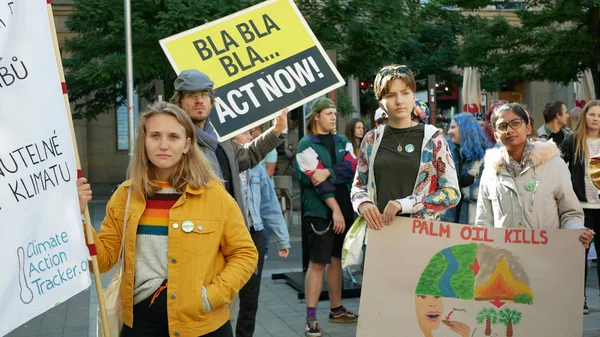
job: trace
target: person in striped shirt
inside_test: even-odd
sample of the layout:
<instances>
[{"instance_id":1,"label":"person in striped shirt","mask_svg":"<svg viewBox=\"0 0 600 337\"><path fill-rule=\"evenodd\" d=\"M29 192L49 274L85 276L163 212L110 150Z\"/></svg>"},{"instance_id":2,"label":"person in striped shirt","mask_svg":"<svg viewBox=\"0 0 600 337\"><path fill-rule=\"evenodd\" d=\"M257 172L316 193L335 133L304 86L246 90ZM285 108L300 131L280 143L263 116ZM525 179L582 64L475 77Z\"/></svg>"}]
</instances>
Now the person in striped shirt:
<instances>
[{"instance_id":1,"label":"person in striped shirt","mask_svg":"<svg viewBox=\"0 0 600 337\"><path fill-rule=\"evenodd\" d=\"M209 161L196 144L194 126L189 116L180 108L170 103L160 102L152 106L140 116L137 141L127 175L132 178L120 185L107 204L106 216L98 233L93 232L100 271L107 272L118 262L123 241L123 273L120 287L124 322L121 337L199 337L233 337L228 305L254 272L258 259L258 253L247 229L240 208L224 187ZM77 182L81 210L85 208L92 196L91 188L84 177Z\"/></svg>"}]
</instances>

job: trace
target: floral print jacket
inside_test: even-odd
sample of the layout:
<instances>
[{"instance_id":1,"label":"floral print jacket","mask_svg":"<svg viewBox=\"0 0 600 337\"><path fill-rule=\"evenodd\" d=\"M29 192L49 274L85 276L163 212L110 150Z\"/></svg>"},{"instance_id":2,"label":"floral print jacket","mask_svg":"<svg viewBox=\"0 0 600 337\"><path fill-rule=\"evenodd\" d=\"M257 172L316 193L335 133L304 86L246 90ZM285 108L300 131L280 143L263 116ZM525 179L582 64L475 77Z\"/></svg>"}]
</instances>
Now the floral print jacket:
<instances>
[{"instance_id":1,"label":"floral print jacket","mask_svg":"<svg viewBox=\"0 0 600 337\"><path fill-rule=\"evenodd\" d=\"M457 205L461 198L454 162L446 140L443 135L442 131L431 125L425 125L425 135L422 145L422 153L420 166L412 195L397 200L402 206L401 214L409 214L413 217L418 218L437 219L439 212ZM363 139L358 157L358 164L351 192L351 198L354 209L358 214L358 206L366 201L376 204L377 196L373 165L384 131L384 125L368 132Z\"/></svg>"}]
</instances>

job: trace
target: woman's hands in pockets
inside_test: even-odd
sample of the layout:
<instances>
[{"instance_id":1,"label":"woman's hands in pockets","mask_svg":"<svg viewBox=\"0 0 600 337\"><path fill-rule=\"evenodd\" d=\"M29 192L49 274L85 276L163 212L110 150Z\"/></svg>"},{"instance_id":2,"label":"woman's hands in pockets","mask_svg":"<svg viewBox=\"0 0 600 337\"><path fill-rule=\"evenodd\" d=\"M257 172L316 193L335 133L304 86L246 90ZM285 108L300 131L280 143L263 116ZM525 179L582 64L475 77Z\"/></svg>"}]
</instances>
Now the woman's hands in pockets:
<instances>
[{"instance_id":1,"label":"woman's hands in pockets","mask_svg":"<svg viewBox=\"0 0 600 337\"><path fill-rule=\"evenodd\" d=\"M78 192L78 196L80 208L81 213L83 213L89 201L92 200L92 194L91 185L87 183L87 179L84 177L80 178L76 181L76 183Z\"/></svg>"}]
</instances>

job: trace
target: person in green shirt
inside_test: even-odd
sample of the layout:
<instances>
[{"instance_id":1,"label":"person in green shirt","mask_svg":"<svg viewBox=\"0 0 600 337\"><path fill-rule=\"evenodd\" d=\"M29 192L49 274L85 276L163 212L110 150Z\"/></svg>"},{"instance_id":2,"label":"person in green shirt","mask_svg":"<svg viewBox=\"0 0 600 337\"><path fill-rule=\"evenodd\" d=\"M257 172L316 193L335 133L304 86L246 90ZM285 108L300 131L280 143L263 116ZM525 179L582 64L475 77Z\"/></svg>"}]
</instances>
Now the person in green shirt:
<instances>
[{"instance_id":1,"label":"person in green shirt","mask_svg":"<svg viewBox=\"0 0 600 337\"><path fill-rule=\"evenodd\" d=\"M353 152L353 147L346 137L335 134L337 112L334 102L326 98L318 98L313 102L311 114L308 120L306 134L299 142L296 155L295 170L299 181L303 214L303 230L307 232L310 249L310 261L306 275L305 288L307 312L305 330L305 336L321 336L321 329L316 316L316 308L321 292L324 273L326 277L331 309L328 321L335 323L357 322L358 316L344 308L341 297L342 278L341 257L343 243L346 233L353 221L354 215L350 199L350 186L356 167L356 159Z\"/></svg>"}]
</instances>

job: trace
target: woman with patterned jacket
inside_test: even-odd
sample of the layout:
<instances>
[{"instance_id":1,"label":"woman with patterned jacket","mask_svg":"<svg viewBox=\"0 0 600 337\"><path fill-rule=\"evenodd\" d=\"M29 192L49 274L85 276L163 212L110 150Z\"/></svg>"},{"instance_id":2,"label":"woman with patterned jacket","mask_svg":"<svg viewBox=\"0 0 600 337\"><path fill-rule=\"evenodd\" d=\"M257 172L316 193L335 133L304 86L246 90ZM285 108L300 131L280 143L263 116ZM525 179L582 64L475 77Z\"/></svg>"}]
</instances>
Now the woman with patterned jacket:
<instances>
[{"instance_id":1,"label":"woman with patterned jacket","mask_svg":"<svg viewBox=\"0 0 600 337\"><path fill-rule=\"evenodd\" d=\"M358 165L351 193L351 198L354 209L366 219L368 227L374 229L381 229L384 224L390 224L396 215L404 215L419 218L436 218L439 212L456 205L461 198L453 159L442 131L430 125L420 124L411 120L411 114L415 106L416 86L413 74L405 65L390 65L381 69L375 79L374 88L376 97L381 108L385 110L389 117L389 123L368 132L364 137L358 157Z\"/></svg>"}]
</instances>

